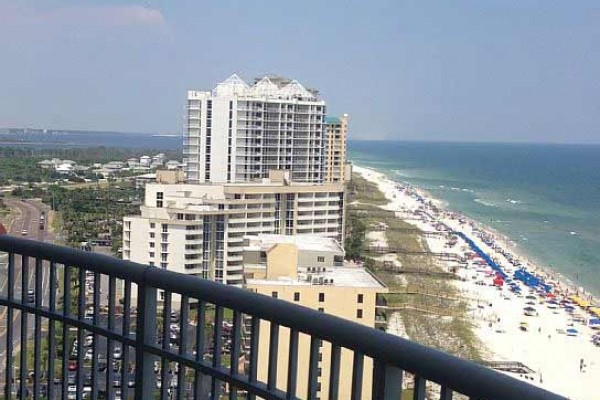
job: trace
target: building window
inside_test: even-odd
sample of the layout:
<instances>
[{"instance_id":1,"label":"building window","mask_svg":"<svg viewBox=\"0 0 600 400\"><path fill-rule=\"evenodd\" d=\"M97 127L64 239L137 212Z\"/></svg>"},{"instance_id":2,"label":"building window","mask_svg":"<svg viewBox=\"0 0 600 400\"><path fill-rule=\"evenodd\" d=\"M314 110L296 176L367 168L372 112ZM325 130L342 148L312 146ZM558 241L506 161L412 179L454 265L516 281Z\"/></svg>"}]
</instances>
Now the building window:
<instances>
[{"instance_id":1,"label":"building window","mask_svg":"<svg viewBox=\"0 0 600 400\"><path fill-rule=\"evenodd\" d=\"M149 232L150 238L155 238L155 233L154 232L150 232L150 234Z\"/></svg>"},{"instance_id":2,"label":"building window","mask_svg":"<svg viewBox=\"0 0 600 400\"><path fill-rule=\"evenodd\" d=\"M357 318L358 319L362 319L363 315L363 310L361 309L357 309L357 314L356 312Z\"/></svg>"},{"instance_id":3,"label":"building window","mask_svg":"<svg viewBox=\"0 0 600 400\"><path fill-rule=\"evenodd\" d=\"M325 300L325 293L319 293L319 302L324 302Z\"/></svg>"},{"instance_id":4,"label":"building window","mask_svg":"<svg viewBox=\"0 0 600 400\"><path fill-rule=\"evenodd\" d=\"M155 243L154 242L150 242L149 245L150 248L154 248L155 247Z\"/></svg>"},{"instance_id":5,"label":"building window","mask_svg":"<svg viewBox=\"0 0 600 400\"><path fill-rule=\"evenodd\" d=\"M294 301L300 301L300 294L299 292L295 292L294 295Z\"/></svg>"},{"instance_id":6,"label":"building window","mask_svg":"<svg viewBox=\"0 0 600 400\"><path fill-rule=\"evenodd\" d=\"M153 252L149 252L149 257L153 258L155 255L155 253Z\"/></svg>"},{"instance_id":7,"label":"building window","mask_svg":"<svg viewBox=\"0 0 600 400\"><path fill-rule=\"evenodd\" d=\"M155 266L154 262L153 261L149 261L148 265L151 266Z\"/></svg>"},{"instance_id":8,"label":"building window","mask_svg":"<svg viewBox=\"0 0 600 400\"><path fill-rule=\"evenodd\" d=\"M150 223L150 228L153 229L155 228L155 223L151 222L153 223Z\"/></svg>"},{"instance_id":9,"label":"building window","mask_svg":"<svg viewBox=\"0 0 600 400\"><path fill-rule=\"evenodd\" d=\"M160 268L167 269L168 264L165 262L161 262L160 266L162 267Z\"/></svg>"},{"instance_id":10,"label":"building window","mask_svg":"<svg viewBox=\"0 0 600 400\"><path fill-rule=\"evenodd\" d=\"M318 262L321 263L325 262L325 257L323 256L318 256L317 259Z\"/></svg>"},{"instance_id":11,"label":"building window","mask_svg":"<svg viewBox=\"0 0 600 400\"><path fill-rule=\"evenodd\" d=\"M274 298L278 298L278 292L274 291L273 293L272 291L272 297Z\"/></svg>"},{"instance_id":12,"label":"building window","mask_svg":"<svg viewBox=\"0 0 600 400\"><path fill-rule=\"evenodd\" d=\"M168 224L162 224L162 231L163 233L167 233L168 231Z\"/></svg>"},{"instance_id":13,"label":"building window","mask_svg":"<svg viewBox=\"0 0 600 400\"><path fill-rule=\"evenodd\" d=\"M357 297L357 303L363 303L363 294L358 294Z\"/></svg>"},{"instance_id":14,"label":"building window","mask_svg":"<svg viewBox=\"0 0 600 400\"><path fill-rule=\"evenodd\" d=\"M323 307L319 307L318 310L320 312L324 312L324 308Z\"/></svg>"}]
</instances>

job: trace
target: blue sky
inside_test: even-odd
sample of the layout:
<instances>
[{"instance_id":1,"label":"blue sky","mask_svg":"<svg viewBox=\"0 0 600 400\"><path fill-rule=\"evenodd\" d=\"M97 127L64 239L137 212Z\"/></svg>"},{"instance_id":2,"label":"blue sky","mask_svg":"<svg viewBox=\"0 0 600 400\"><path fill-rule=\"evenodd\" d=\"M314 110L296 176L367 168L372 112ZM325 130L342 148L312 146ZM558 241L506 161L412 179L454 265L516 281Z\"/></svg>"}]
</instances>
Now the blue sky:
<instances>
[{"instance_id":1,"label":"blue sky","mask_svg":"<svg viewBox=\"0 0 600 400\"><path fill-rule=\"evenodd\" d=\"M407 1L192 1L0 1L0 126L23 126L170 133L182 132L186 89L208 89L235 71L248 80L267 72L296 78L307 86L319 88L332 114L348 112L351 117L351 137L376 139L559 142L600 143L600 1L499 0Z\"/></svg>"}]
</instances>

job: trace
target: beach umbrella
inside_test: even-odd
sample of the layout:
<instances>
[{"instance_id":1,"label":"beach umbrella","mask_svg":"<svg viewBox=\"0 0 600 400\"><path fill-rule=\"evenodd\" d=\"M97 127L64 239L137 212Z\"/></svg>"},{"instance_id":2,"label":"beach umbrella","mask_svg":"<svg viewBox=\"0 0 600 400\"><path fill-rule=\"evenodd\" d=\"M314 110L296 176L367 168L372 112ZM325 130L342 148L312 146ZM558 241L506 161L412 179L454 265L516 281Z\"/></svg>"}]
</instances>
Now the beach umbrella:
<instances>
[{"instance_id":1,"label":"beach umbrella","mask_svg":"<svg viewBox=\"0 0 600 400\"><path fill-rule=\"evenodd\" d=\"M530 307L526 307L525 306L524 311L536 311L535 308L528 306Z\"/></svg>"},{"instance_id":2,"label":"beach umbrella","mask_svg":"<svg viewBox=\"0 0 600 400\"><path fill-rule=\"evenodd\" d=\"M591 319L588 321L588 325L591 327L600 327L600 318L593 318L595 319Z\"/></svg>"},{"instance_id":3,"label":"beach umbrella","mask_svg":"<svg viewBox=\"0 0 600 400\"><path fill-rule=\"evenodd\" d=\"M573 328L570 328L566 330L567 335L571 336L575 336L579 333L578 332L577 330Z\"/></svg>"}]
</instances>

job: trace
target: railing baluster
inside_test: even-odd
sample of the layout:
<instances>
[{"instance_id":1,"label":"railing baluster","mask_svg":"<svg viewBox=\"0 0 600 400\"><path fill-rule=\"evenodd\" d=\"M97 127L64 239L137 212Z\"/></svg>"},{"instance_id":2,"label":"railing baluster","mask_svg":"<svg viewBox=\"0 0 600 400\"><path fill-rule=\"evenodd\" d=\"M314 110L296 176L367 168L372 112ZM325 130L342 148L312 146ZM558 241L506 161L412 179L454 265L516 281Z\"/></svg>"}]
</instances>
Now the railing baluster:
<instances>
[{"instance_id":1,"label":"railing baluster","mask_svg":"<svg viewBox=\"0 0 600 400\"><path fill-rule=\"evenodd\" d=\"M40 395L41 357L41 327L42 323L41 316L36 314L34 318L34 372L33 393L33 397L37 399ZM37 309L41 308L43 301L43 292L42 285L43 281L42 260L37 258L35 262L35 288L34 303Z\"/></svg>"},{"instance_id":2,"label":"railing baluster","mask_svg":"<svg viewBox=\"0 0 600 400\"><path fill-rule=\"evenodd\" d=\"M426 380L420 376L415 374L414 379L414 387L413 400L425 400L426 390Z\"/></svg>"},{"instance_id":3,"label":"railing baluster","mask_svg":"<svg viewBox=\"0 0 600 400\"><path fill-rule=\"evenodd\" d=\"M250 354L249 369L248 378L250 383L256 383L257 381L258 368L259 346L260 324L260 318L254 316L251 318L250 341ZM248 400L254 400L255 396L248 392Z\"/></svg>"},{"instance_id":4,"label":"railing baluster","mask_svg":"<svg viewBox=\"0 0 600 400\"><path fill-rule=\"evenodd\" d=\"M447 387L446 385L442 385L441 387L440 394L440 400L452 400L453 394L452 390Z\"/></svg>"},{"instance_id":5,"label":"railing baluster","mask_svg":"<svg viewBox=\"0 0 600 400\"><path fill-rule=\"evenodd\" d=\"M130 332L131 316L131 280L124 280L124 287L123 310L123 320L121 332L123 336L128 337ZM122 349L122 358L121 381L121 390L122 398L127 399L129 392L128 384L130 372L130 359L129 354L130 348L124 343L121 345Z\"/></svg>"},{"instance_id":6,"label":"railing baluster","mask_svg":"<svg viewBox=\"0 0 600 400\"><path fill-rule=\"evenodd\" d=\"M222 338L223 332L223 306L215 305L214 331L213 352L213 357L212 364L213 368L221 368L221 358L223 342ZM216 379L217 378L212 378L211 391L213 398L215 399L219 397L221 392L221 382Z\"/></svg>"},{"instance_id":7,"label":"railing baluster","mask_svg":"<svg viewBox=\"0 0 600 400\"><path fill-rule=\"evenodd\" d=\"M299 334L297 330L290 329L290 340L289 344L288 365L287 393L287 398L292 399L296 398L297 384L298 350Z\"/></svg>"},{"instance_id":8,"label":"railing baluster","mask_svg":"<svg viewBox=\"0 0 600 400\"><path fill-rule=\"evenodd\" d=\"M181 296L180 313L180 321L179 326L180 330L179 335L179 354L184 356L188 354L187 347L187 336L189 313L189 298L186 296ZM179 364L179 370L177 386L177 399L183 399L183 395L185 387L185 367L181 364Z\"/></svg>"},{"instance_id":9,"label":"railing baluster","mask_svg":"<svg viewBox=\"0 0 600 400\"><path fill-rule=\"evenodd\" d=\"M230 352L230 372L232 376L237 376L239 373L239 363L241 342L242 320L242 313L238 310L234 310L233 319L233 329L231 335L232 342ZM230 386L230 391L229 395L230 399L234 400L238 400L237 389Z\"/></svg>"},{"instance_id":10,"label":"railing baluster","mask_svg":"<svg viewBox=\"0 0 600 400\"><path fill-rule=\"evenodd\" d=\"M171 310L171 299L172 297L170 292L165 291L163 299L163 316L162 345L162 349L166 351L170 350L170 332ZM170 386L170 375L169 371L170 365L167 358L162 357L161 362L161 399L168 399L168 389Z\"/></svg>"},{"instance_id":11,"label":"railing baluster","mask_svg":"<svg viewBox=\"0 0 600 400\"><path fill-rule=\"evenodd\" d=\"M157 289L142 284L138 286L137 320L136 335L136 381L135 400L144 400L153 398L153 391L155 384L155 376L153 370L153 362L154 356L145 350L144 346L153 346L156 342L156 327L157 319L156 315L157 307ZM163 388L166 382L162 382Z\"/></svg>"},{"instance_id":12,"label":"railing baluster","mask_svg":"<svg viewBox=\"0 0 600 400\"><path fill-rule=\"evenodd\" d=\"M402 372L399 368L388 365L378 359L374 360L373 377L373 392L372 399L396 400L401 397L402 389Z\"/></svg>"},{"instance_id":13,"label":"railing baluster","mask_svg":"<svg viewBox=\"0 0 600 400\"><path fill-rule=\"evenodd\" d=\"M202 361L204 357L205 339L205 329L206 317L205 313L206 307L206 303L199 300L197 305L196 330L196 361ZM203 386L204 375L196 368L194 376L194 399L200 399L204 391L204 384Z\"/></svg>"},{"instance_id":14,"label":"railing baluster","mask_svg":"<svg viewBox=\"0 0 600 400\"><path fill-rule=\"evenodd\" d=\"M329 400L337 400L339 395L340 364L341 356L341 348L337 345L331 343L331 358L330 367L329 390ZM372 398L377 399L377 396Z\"/></svg>"},{"instance_id":15,"label":"railing baluster","mask_svg":"<svg viewBox=\"0 0 600 400\"><path fill-rule=\"evenodd\" d=\"M309 363L308 380L307 399L313 399L317 397L318 369L318 358L319 350L322 340L313 336L312 335L310 344Z\"/></svg>"},{"instance_id":16,"label":"railing baluster","mask_svg":"<svg viewBox=\"0 0 600 400\"><path fill-rule=\"evenodd\" d=\"M47 387L48 399L54 399L55 397L54 383L55 373L56 343L55 337L56 335L56 323L54 318L50 318L48 324L48 372ZM56 265L54 262L50 262L49 291L49 309L52 313L56 313L56 307L57 275Z\"/></svg>"},{"instance_id":17,"label":"railing baluster","mask_svg":"<svg viewBox=\"0 0 600 400\"><path fill-rule=\"evenodd\" d=\"M6 345L6 372L5 395L6 399L12 399L13 369L13 330L14 314L13 307L9 306L7 310ZM14 268L15 258L13 253L9 253L8 260L7 283L7 296L9 301L14 301L14 283L15 285Z\"/></svg>"},{"instance_id":18,"label":"railing baluster","mask_svg":"<svg viewBox=\"0 0 600 400\"><path fill-rule=\"evenodd\" d=\"M77 329L77 377L76 384L77 392L76 396L79 400L83 391L83 385L85 377L83 347L84 335L84 331L79 326ZM80 267L78 270L78 277L79 287L77 299L78 310L77 313L79 321L83 321L85 317L86 288L85 285L85 269Z\"/></svg>"},{"instance_id":19,"label":"railing baluster","mask_svg":"<svg viewBox=\"0 0 600 400\"><path fill-rule=\"evenodd\" d=\"M112 383L114 377L113 364L115 362L114 357L114 340L107 338L107 352L106 356L107 360L106 387L107 399L114 399L114 390ZM107 329L111 332L115 330L116 299L116 277L112 276L109 276L108 301L108 314Z\"/></svg>"},{"instance_id":20,"label":"railing baluster","mask_svg":"<svg viewBox=\"0 0 600 400\"><path fill-rule=\"evenodd\" d=\"M269 350L268 361L268 371L267 388L271 391L275 391L277 384L277 373L278 355L279 333L279 325L271 321L270 324Z\"/></svg>"},{"instance_id":21,"label":"railing baluster","mask_svg":"<svg viewBox=\"0 0 600 400\"><path fill-rule=\"evenodd\" d=\"M98 372L99 366L98 359L100 354L99 349L99 337L95 332L92 337L93 337L92 373L92 400L96 400L98 397ZM93 277L94 282L93 301L93 321L94 325L99 326L100 324L100 316L99 312L100 304L101 277L99 273L94 272Z\"/></svg>"},{"instance_id":22,"label":"railing baluster","mask_svg":"<svg viewBox=\"0 0 600 400\"><path fill-rule=\"evenodd\" d=\"M354 352L353 362L352 383L352 387L351 400L360 400L362 397L363 370L364 362L364 355L356 350Z\"/></svg>"},{"instance_id":23,"label":"railing baluster","mask_svg":"<svg viewBox=\"0 0 600 400\"><path fill-rule=\"evenodd\" d=\"M68 388L68 366L70 350L68 347L69 332L69 328L65 320L62 321L63 339L62 348L63 352L62 367L62 380L61 384L62 394L62 398L65 399L69 396L67 390ZM71 267L67 265L63 265L63 315L66 317L71 315Z\"/></svg>"},{"instance_id":24,"label":"railing baluster","mask_svg":"<svg viewBox=\"0 0 600 400\"><path fill-rule=\"evenodd\" d=\"M27 339L28 327L28 313L22 310L20 313L21 317L21 321L20 364L20 389L21 398L25 398L27 375L27 347L28 343ZM29 271L29 264L27 255L21 257L22 270L21 274L22 278L21 293L21 300L23 304L28 304L28 293Z\"/></svg>"}]
</instances>

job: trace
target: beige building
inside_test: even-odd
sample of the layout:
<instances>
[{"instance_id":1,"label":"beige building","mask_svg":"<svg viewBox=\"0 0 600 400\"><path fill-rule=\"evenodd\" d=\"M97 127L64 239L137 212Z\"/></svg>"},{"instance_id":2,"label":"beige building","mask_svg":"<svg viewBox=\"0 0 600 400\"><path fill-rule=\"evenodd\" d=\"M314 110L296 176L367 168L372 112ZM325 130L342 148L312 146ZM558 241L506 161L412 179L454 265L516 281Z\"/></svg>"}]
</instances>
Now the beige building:
<instances>
[{"instance_id":1,"label":"beige building","mask_svg":"<svg viewBox=\"0 0 600 400\"><path fill-rule=\"evenodd\" d=\"M244 254L246 289L311 308L371 327L377 327L382 320L376 313L379 295L387 292L387 288L365 268L343 266L343 249L337 241L308 235L289 237L278 235L260 235L256 237L246 238ZM279 333L278 352L277 387L282 390L287 390L288 358L290 334L289 329L281 327ZM325 342L319 349L318 378L318 398L327 399L329 389L331 346ZM268 377L269 333L269 322L263 321L260 328L258 371L258 379L266 383ZM350 399L350 384L352 377L353 354L347 350L342 350L339 383L339 399ZM300 334L298 353L298 377L308 377L310 338ZM372 360L365 358L362 399L371 399L372 375ZM297 396L305 399L307 391L307 379L298 379Z\"/></svg>"},{"instance_id":2,"label":"beige building","mask_svg":"<svg viewBox=\"0 0 600 400\"><path fill-rule=\"evenodd\" d=\"M123 227L123 259L168 269L177 272L194 275L228 284L242 285L243 281L243 239L245 235L272 234L315 234L341 241L344 235L344 192L342 183L318 184L290 182L289 171L271 171L270 177L255 183L207 184L181 184L182 174L173 173L166 177L157 176L158 183L148 183L145 188L145 200L141 208L141 216L125 216Z\"/></svg>"},{"instance_id":3,"label":"beige building","mask_svg":"<svg viewBox=\"0 0 600 400\"><path fill-rule=\"evenodd\" d=\"M346 145L348 125L348 113L340 117L325 117L325 170L324 174L326 182L344 182L346 169Z\"/></svg>"}]
</instances>

